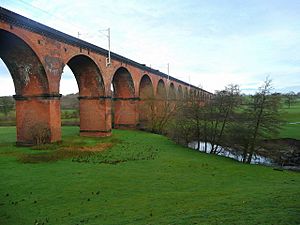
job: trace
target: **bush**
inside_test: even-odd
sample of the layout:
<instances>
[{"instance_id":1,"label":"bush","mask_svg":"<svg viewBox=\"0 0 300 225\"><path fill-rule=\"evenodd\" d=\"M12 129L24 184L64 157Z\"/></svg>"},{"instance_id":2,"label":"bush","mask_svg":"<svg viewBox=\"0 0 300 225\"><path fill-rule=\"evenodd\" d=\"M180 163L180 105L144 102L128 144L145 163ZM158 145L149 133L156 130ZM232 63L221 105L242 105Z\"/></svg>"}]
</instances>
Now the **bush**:
<instances>
[{"instance_id":1,"label":"bush","mask_svg":"<svg viewBox=\"0 0 300 225\"><path fill-rule=\"evenodd\" d=\"M50 142L51 133L49 127L44 123L38 123L31 127L30 132L31 136L33 140L33 144L36 145L42 145Z\"/></svg>"}]
</instances>

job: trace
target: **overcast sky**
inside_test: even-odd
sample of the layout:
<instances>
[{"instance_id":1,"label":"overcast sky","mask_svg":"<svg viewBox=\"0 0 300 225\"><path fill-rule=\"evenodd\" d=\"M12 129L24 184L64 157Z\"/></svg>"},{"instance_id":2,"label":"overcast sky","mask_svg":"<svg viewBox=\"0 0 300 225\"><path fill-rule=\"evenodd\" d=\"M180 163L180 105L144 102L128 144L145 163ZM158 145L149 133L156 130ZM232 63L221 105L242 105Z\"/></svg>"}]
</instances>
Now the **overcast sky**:
<instances>
[{"instance_id":1,"label":"overcast sky","mask_svg":"<svg viewBox=\"0 0 300 225\"><path fill-rule=\"evenodd\" d=\"M78 32L82 33L81 38L107 49L107 38L97 30L111 28L111 45L112 51L136 61L158 69L163 72L167 72L167 64L170 63L170 75L203 88L211 92L221 89L229 83L239 84L243 92L253 93L267 76L271 77L275 91L284 92L292 91L300 92L300 0L183 0L100 0L87 0L83 1L69 0L1 0L0 5L8 9L69 34L76 36ZM12 80L6 67L0 59L0 95L15 94ZM61 94L78 92L74 76L66 68L61 85Z\"/></svg>"}]
</instances>

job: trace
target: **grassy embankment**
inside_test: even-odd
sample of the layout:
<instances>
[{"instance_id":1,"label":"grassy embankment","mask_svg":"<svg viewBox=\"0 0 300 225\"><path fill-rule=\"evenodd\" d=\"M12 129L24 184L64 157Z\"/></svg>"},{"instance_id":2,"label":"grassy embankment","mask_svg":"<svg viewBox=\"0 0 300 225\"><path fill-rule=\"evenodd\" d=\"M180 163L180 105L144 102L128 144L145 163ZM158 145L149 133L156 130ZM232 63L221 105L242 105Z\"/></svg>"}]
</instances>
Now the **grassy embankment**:
<instances>
[{"instance_id":1,"label":"grassy embankment","mask_svg":"<svg viewBox=\"0 0 300 225\"><path fill-rule=\"evenodd\" d=\"M165 137L144 132L115 130L112 137L99 139L91 138L84 138L77 136L78 128L72 127L63 127L63 144L49 146L44 150L35 150L28 148L14 146L15 136L15 128L11 127L7 128L3 127L0 130L0 170L1 174L0 193L0 225L47 224L62 224L66 225L87 224L235 224L299 224L300 218L300 173L285 171L276 171L271 168L255 165L245 165L227 158L201 153L176 145ZM89 152L98 148L101 152ZM78 153L77 149L84 151Z\"/></svg>"}]
</instances>

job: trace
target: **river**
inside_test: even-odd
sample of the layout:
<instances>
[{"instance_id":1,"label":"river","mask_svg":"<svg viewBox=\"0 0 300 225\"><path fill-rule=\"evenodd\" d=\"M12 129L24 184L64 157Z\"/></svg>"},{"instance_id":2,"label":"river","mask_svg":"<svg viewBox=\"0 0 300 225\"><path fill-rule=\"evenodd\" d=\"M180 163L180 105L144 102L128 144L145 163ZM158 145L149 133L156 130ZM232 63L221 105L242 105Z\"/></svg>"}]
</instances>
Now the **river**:
<instances>
[{"instance_id":1,"label":"river","mask_svg":"<svg viewBox=\"0 0 300 225\"><path fill-rule=\"evenodd\" d=\"M220 153L218 155L224 156L238 161L242 161L242 156L238 154L235 154L235 151L232 151L222 148L220 145L216 151ZM251 164L261 164L271 166L277 165L276 164L272 162L272 160L266 157L258 155L253 155L251 162ZM198 149L198 142L196 141L189 143L188 147L194 149ZM205 144L204 142L200 142L200 150L198 151L205 152ZM210 143L207 143L207 152L209 153L212 147Z\"/></svg>"}]
</instances>

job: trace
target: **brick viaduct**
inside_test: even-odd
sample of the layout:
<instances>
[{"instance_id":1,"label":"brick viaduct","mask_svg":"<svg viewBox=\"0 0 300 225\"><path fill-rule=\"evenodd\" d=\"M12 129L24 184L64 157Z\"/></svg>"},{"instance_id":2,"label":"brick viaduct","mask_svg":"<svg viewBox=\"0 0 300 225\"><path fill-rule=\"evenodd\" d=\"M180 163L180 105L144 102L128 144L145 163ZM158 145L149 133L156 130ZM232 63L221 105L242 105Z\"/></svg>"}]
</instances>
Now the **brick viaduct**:
<instances>
[{"instance_id":1,"label":"brick viaduct","mask_svg":"<svg viewBox=\"0 0 300 225\"><path fill-rule=\"evenodd\" d=\"M37 124L45 124L50 131L50 142L61 141L60 81L65 64L70 67L76 79L79 88L80 116L80 134L87 136L107 136L111 134L112 124L111 110L114 106L114 123L116 128L129 127L136 127L139 123L139 104L143 104L143 93L150 89L154 97L165 96L167 92L173 98L179 100L185 96L193 94L205 100L211 97L211 93L184 82L141 64L111 52L111 66L106 65L107 50L101 48L63 33L10 11L0 7L0 56L6 65L13 79L15 88L17 139L18 144L31 144L33 140L30 130ZM114 92L110 91L113 84Z\"/></svg>"}]
</instances>

